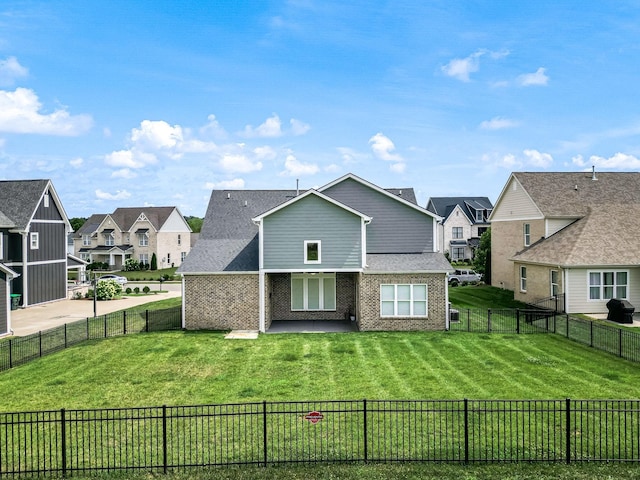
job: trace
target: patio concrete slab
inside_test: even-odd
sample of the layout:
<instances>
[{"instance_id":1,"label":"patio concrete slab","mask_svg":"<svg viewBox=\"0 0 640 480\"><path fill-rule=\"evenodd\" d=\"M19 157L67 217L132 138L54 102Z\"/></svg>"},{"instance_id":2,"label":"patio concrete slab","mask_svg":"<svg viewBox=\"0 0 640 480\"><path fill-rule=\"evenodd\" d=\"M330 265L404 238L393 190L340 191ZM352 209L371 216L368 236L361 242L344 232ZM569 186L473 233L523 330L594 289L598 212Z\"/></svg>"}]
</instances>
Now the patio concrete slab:
<instances>
[{"instance_id":1,"label":"patio concrete slab","mask_svg":"<svg viewBox=\"0 0 640 480\"><path fill-rule=\"evenodd\" d=\"M348 321L332 320L322 321L318 320L314 321L310 320L288 320L286 321L273 321L266 333L270 334L283 333L337 333L352 332L359 331L355 322Z\"/></svg>"},{"instance_id":2,"label":"patio concrete slab","mask_svg":"<svg viewBox=\"0 0 640 480\"><path fill-rule=\"evenodd\" d=\"M226 339L257 339L259 334L258 330L233 330L224 337Z\"/></svg>"}]
</instances>

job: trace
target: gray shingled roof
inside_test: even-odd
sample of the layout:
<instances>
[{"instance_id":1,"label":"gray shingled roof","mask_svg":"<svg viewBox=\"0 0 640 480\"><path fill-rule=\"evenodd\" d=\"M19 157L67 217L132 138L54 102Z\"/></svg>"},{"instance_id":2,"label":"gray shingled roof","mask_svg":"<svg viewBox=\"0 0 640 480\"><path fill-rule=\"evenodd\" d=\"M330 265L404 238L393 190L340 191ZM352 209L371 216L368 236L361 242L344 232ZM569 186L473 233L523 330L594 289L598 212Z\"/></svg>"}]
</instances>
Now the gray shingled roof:
<instances>
[{"instance_id":1,"label":"gray shingled roof","mask_svg":"<svg viewBox=\"0 0 640 480\"><path fill-rule=\"evenodd\" d=\"M0 181L0 223L9 226L8 223L13 223L9 228L17 228L22 230L26 228L34 213L45 190L49 184L49 180L40 179L42 180L32 180Z\"/></svg>"},{"instance_id":2,"label":"gray shingled roof","mask_svg":"<svg viewBox=\"0 0 640 480\"><path fill-rule=\"evenodd\" d=\"M108 214L92 214L85 222L76 232L76 235L79 237L85 234L92 234L97 231L97 230L107 215Z\"/></svg>"},{"instance_id":3,"label":"gray shingled roof","mask_svg":"<svg viewBox=\"0 0 640 480\"><path fill-rule=\"evenodd\" d=\"M494 208L488 197L431 197L428 201L426 209L446 219L457 206L460 206L461 208L473 223L475 223L475 210L473 213L469 208L469 204L475 208L480 208L490 210Z\"/></svg>"},{"instance_id":4,"label":"gray shingled roof","mask_svg":"<svg viewBox=\"0 0 640 480\"><path fill-rule=\"evenodd\" d=\"M518 262L565 266L624 266L637 265L640 260L640 243L637 239L636 232L640 231L640 204L609 204L596 207L588 207L586 215L558 232L515 255L512 259Z\"/></svg>"},{"instance_id":5,"label":"gray shingled roof","mask_svg":"<svg viewBox=\"0 0 640 480\"><path fill-rule=\"evenodd\" d=\"M597 181L592 179L592 172L514 172L513 176L517 179L545 217L580 217L587 214L590 207L600 207L605 204L640 204L640 173L632 172L623 173L615 172L596 172Z\"/></svg>"},{"instance_id":6,"label":"gray shingled roof","mask_svg":"<svg viewBox=\"0 0 640 480\"><path fill-rule=\"evenodd\" d=\"M367 254L367 265L365 271L370 273L375 272L440 272L447 271L454 272L450 264L442 254L438 253L424 253L420 254Z\"/></svg>"},{"instance_id":7,"label":"gray shingled roof","mask_svg":"<svg viewBox=\"0 0 640 480\"><path fill-rule=\"evenodd\" d=\"M169 206L163 207L128 207L118 208L110 215L122 231L129 231L141 214L145 215L153 227L157 230L161 228L175 209L175 207Z\"/></svg>"}]
</instances>

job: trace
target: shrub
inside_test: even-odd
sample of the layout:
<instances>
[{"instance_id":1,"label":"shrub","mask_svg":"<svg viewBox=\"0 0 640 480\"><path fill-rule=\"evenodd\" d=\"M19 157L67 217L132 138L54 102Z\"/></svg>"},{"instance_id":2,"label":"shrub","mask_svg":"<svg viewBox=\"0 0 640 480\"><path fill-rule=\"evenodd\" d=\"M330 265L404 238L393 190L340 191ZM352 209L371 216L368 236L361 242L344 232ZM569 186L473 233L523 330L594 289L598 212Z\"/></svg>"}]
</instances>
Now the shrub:
<instances>
[{"instance_id":1,"label":"shrub","mask_svg":"<svg viewBox=\"0 0 640 480\"><path fill-rule=\"evenodd\" d=\"M140 292L140 288L139 287L135 287L134 289L134 293L137 294L141 293Z\"/></svg>"},{"instance_id":2,"label":"shrub","mask_svg":"<svg viewBox=\"0 0 640 480\"><path fill-rule=\"evenodd\" d=\"M125 261L125 262L123 266L123 271L135 271L140 270L140 264L137 260L130 258Z\"/></svg>"},{"instance_id":3,"label":"shrub","mask_svg":"<svg viewBox=\"0 0 640 480\"><path fill-rule=\"evenodd\" d=\"M154 271L157 270L157 257L155 253L155 251L152 255L151 261L150 270Z\"/></svg>"},{"instance_id":4,"label":"shrub","mask_svg":"<svg viewBox=\"0 0 640 480\"><path fill-rule=\"evenodd\" d=\"M149 286L144 286L143 291L146 295L147 294L151 291L150 290Z\"/></svg>"},{"instance_id":5,"label":"shrub","mask_svg":"<svg viewBox=\"0 0 640 480\"><path fill-rule=\"evenodd\" d=\"M129 287L127 287L125 291L126 294L130 294L132 293L132 289Z\"/></svg>"},{"instance_id":6,"label":"shrub","mask_svg":"<svg viewBox=\"0 0 640 480\"><path fill-rule=\"evenodd\" d=\"M108 280L104 281L98 281L96 288L96 298L99 300L109 300L121 295L122 293L122 286L114 280Z\"/></svg>"}]
</instances>

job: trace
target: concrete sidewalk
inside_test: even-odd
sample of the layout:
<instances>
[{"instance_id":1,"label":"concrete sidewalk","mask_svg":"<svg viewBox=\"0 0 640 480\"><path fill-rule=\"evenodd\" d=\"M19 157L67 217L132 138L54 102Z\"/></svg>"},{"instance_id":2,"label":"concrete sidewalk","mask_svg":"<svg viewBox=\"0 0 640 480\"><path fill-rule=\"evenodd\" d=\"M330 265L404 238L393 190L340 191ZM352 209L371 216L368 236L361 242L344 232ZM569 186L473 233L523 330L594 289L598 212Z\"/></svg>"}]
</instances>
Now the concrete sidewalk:
<instances>
[{"instance_id":1,"label":"concrete sidewalk","mask_svg":"<svg viewBox=\"0 0 640 480\"><path fill-rule=\"evenodd\" d=\"M83 300L63 300L11 311L11 328L15 336L23 336L94 316L94 306L92 300L81 299ZM148 303L170 298L180 297L183 293L178 290L143 296L125 296L120 299L96 302L96 312L98 316L121 310L133 308Z\"/></svg>"}]
</instances>

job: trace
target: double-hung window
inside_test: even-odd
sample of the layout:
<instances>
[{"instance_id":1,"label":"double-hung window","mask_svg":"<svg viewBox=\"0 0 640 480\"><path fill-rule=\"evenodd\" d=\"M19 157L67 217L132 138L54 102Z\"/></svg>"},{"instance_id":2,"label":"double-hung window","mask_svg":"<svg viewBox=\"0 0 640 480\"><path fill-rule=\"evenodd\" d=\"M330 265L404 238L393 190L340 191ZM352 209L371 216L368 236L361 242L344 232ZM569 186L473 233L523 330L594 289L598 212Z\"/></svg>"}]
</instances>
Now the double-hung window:
<instances>
[{"instance_id":1,"label":"double-hung window","mask_svg":"<svg viewBox=\"0 0 640 480\"><path fill-rule=\"evenodd\" d=\"M524 225L523 223L523 228L524 246L527 247L531 245L531 238L530 225L529 223L525 223Z\"/></svg>"},{"instance_id":2,"label":"double-hung window","mask_svg":"<svg viewBox=\"0 0 640 480\"><path fill-rule=\"evenodd\" d=\"M31 232L30 235L30 248L31 250L35 250L39 249L39 232Z\"/></svg>"},{"instance_id":3,"label":"double-hung window","mask_svg":"<svg viewBox=\"0 0 640 480\"><path fill-rule=\"evenodd\" d=\"M139 246L147 246L149 245L149 241L148 234L146 233L139 233L138 236L138 242Z\"/></svg>"},{"instance_id":4,"label":"double-hung window","mask_svg":"<svg viewBox=\"0 0 640 480\"><path fill-rule=\"evenodd\" d=\"M382 284L380 292L381 296L381 302L380 311L382 317L427 317L427 284Z\"/></svg>"},{"instance_id":5,"label":"double-hung window","mask_svg":"<svg viewBox=\"0 0 640 480\"><path fill-rule=\"evenodd\" d=\"M304 242L304 264L321 264L321 241L317 240L308 240Z\"/></svg>"},{"instance_id":6,"label":"double-hung window","mask_svg":"<svg viewBox=\"0 0 640 480\"><path fill-rule=\"evenodd\" d=\"M594 271L588 273L589 281L589 300L606 300L614 298L627 299L628 285L628 272L624 271Z\"/></svg>"},{"instance_id":7,"label":"double-hung window","mask_svg":"<svg viewBox=\"0 0 640 480\"><path fill-rule=\"evenodd\" d=\"M557 270L551 270L550 274L551 296L557 296L559 293L559 271Z\"/></svg>"},{"instance_id":8,"label":"double-hung window","mask_svg":"<svg viewBox=\"0 0 640 480\"><path fill-rule=\"evenodd\" d=\"M527 288L527 267L524 266L520 266L520 291L525 292L526 292Z\"/></svg>"},{"instance_id":9,"label":"double-hung window","mask_svg":"<svg viewBox=\"0 0 640 480\"><path fill-rule=\"evenodd\" d=\"M291 274L291 311L336 311L336 278L334 273L329 274Z\"/></svg>"},{"instance_id":10,"label":"double-hung window","mask_svg":"<svg viewBox=\"0 0 640 480\"><path fill-rule=\"evenodd\" d=\"M463 227L452 227L452 238L455 239L462 239L463 237Z\"/></svg>"}]
</instances>

